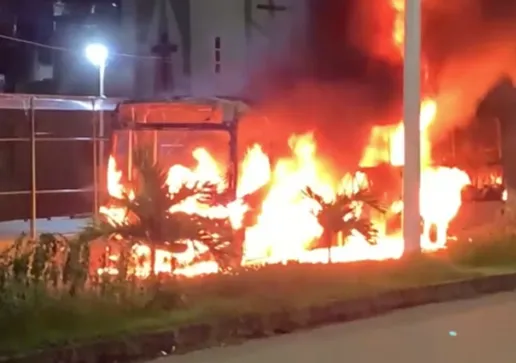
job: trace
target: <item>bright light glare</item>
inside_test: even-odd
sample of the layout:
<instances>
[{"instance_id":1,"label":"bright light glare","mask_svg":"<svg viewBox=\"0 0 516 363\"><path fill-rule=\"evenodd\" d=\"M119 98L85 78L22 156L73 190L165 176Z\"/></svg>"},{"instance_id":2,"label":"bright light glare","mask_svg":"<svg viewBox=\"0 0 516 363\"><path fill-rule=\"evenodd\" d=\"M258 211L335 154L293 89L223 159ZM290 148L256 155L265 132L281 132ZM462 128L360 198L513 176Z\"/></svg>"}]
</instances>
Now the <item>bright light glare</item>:
<instances>
[{"instance_id":1,"label":"bright light glare","mask_svg":"<svg viewBox=\"0 0 516 363\"><path fill-rule=\"evenodd\" d=\"M87 46L85 50L85 54L87 58L91 63L97 67L105 67L107 59L109 55L108 49L105 45L98 43L94 43Z\"/></svg>"}]
</instances>

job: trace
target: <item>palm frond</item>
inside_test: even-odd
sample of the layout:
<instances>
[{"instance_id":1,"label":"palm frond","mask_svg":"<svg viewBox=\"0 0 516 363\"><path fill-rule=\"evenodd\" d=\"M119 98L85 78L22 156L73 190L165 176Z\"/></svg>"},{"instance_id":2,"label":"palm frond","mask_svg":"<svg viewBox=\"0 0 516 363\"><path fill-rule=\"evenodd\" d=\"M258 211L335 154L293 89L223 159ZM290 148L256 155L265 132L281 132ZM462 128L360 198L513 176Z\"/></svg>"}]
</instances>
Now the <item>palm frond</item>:
<instances>
[{"instance_id":1,"label":"palm frond","mask_svg":"<svg viewBox=\"0 0 516 363\"><path fill-rule=\"evenodd\" d=\"M167 183L168 171L160 166L153 158L149 148L140 148L135 150L133 157L134 175L131 187L133 193L119 198L112 198L111 204L126 211L126 217L122 223L111 220L93 225L83 231L83 237L87 239L118 237L129 244L142 243L150 245L152 250L161 249L167 249L174 252L178 246L185 246L187 241L198 241L205 246L211 255L223 266L230 259L229 253L232 237L232 228L228 218L216 219L205 218L198 215L181 212L179 206L190 198L195 198L199 203L211 204L220 202L220 196L216 184L206 183L198 183L194 185L182 184L177 190L171 191Z\"/></svg>"},{"instance_id":2,"label":"palm frond","mask_svg":"<svg viewBox=\"0 0 516 363\"><path fill-rule=\"evenodd\" d=\"M153 160L152 154L148 148L140 148L135 151L133 158L133 165L136 172L134 185L135 199L134 204L140 205L140 208L145 207L148 214L152 210L163 210L167 211L174 205L179 203L182 199L187 188L182 188L180 193L171 194L167 185L168 171Z\"/></svg>"},{"instance_id":3,"label":"palm frond","mask_svg":"<svg viewBox=\"0 0 516 363\"><path fill-rule=\"evenodd\" d=\"M265 184L259 188L241 197L242 201L248 207L244 213L242 220L242 228L245 229L252 227L258 223L258 219L262 212L263 203L270 191L271 184L270 182Z\"/></svg>"},{"instance_id":4,"label":"palm frond","mask_svg":"<svg viewBox=\"0 0 516 363\"><path fill-rule=\"evenodd\" d=\"M203 183L198 183L196 187L197 193L197 198L198 202L210 206L215 206L226 205L232 201L233 197L229 188L224 188L223 190L219 190L219 186L211 182L205 182Z\"/></svg>"},{"instance_id":5,"label":"palm frond","mask_svg":"<svg viewBox=\"0 0 516 363\"><path fill-rule=\"evenodd\" d=\"M168 194L169 203L170 207L175 205L179 205L188 199L192 197L197 197L201 192L201 190L197 184L192 187L188 186L187 184L183 183L177 191Z\"/></svg>"},{"instance_id":6,"label":"palm frond","mask_svg":"<svg viewBox=\"0 0 516 363\"><path fill-rule=\"evenodd\" d=\"M360 202L369 207L382 213L387 213L388 209L376 196L367 189L361 189L354 193L350 197L351 201L356 202Z\"/></svg>"},{"instance_id":7,"label":"palm frond","mask_svg":"<svg viewBox=\"0 0 516 363\"><path fill-rule=\"evenodd\" d=\"M310 199L311 199L316 202L316 203L322 207L323 207L328 204L324 198L320 195L315 192L312 188L308 186L303 192L304 195Z\"/></svg>"},{"instance_id":8,"label":"palm frond","mask_svg":"<svg viewBox=\"0 0 516 363\"><path fill-rule=\"evenodd\" d=\"M202 229L202 224L200 221L198 216L182 212L175 212L169 214L165 219L163 234L166 238L168 242L182 241L187 240L199 240L202 235L201 231Z\"/></svg>"},{"instance_id":9,"label":"palm frond","mask_svg":"<svg viewBox=\"0 0 516 363\"><path fill-rule=\"evenodd\" d=\"M353 193L338 193L332 201L327 201L308 186L304 192L305 196L318 203L319 209L314 212L320 225L324 229L326 234L334 234L341 233L345 241L355 233L361 234L368 243L375 243L377 238L377 231L370 220L359 216L356 209L361 205L366 205L383 213L386 209L378 201L368 190L363 189Z\"/></svg>"},{"instance_id":10,"label":"palm frond","mask_svg":"<svg viewBox=\"0 0 516 363\"><path fill-rule=\"evenodd\" d=\"M86 243L102 238L103 239L107 239L113 234L116 229L116 227L106 221L98 220L88 225L81 230L77 237L77 240Z\"/></svg>"},{"instance_id":11,"label":"palm frond","mask_svg":"<svg viewBox=\"0 0 516 363\"><path fill-rule=\"evenodd\" d=\"M233 247L234 232L228 218L209 218L199 217L198 224L203 227L199 230L200 234L199 240L208 250L220 267L224 269L230 266L233 260L237 256L237 252Z\"/></svg>"},{"instance_id":12,"label":"palm frond","mask_svg":"<svg viewBox=\"0 0 516 363\"><path fill-rule=\"evenodd\" d=\"M364 237L365 241L371 244L376 244L378 235L378 231L371 222L370 220L363 218L353 218L341 221L341 224L335 228L337 232L341 232L344 239L348 238L357 233Z\"/></svg>"}]
</instances>

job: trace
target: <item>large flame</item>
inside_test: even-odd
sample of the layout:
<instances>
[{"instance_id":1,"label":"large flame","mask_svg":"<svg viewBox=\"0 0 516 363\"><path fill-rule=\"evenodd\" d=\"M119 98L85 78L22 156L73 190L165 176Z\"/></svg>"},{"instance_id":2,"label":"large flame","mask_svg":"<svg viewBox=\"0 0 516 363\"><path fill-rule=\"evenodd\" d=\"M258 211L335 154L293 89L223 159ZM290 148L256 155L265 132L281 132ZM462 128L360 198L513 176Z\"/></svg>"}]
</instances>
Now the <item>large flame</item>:
<instances>
[{"instance_id":1,"label":"large flame","mask_svg":"<svg viewBox=\"0 0 516 363\"><path fill-rule=\"evenodd\" d=\"M421 243L424 249L431 249L445 246L448 226L449 222L455 217L461 205L461 192L464 187L471 183L469 176L463 171L456 168L432 167L431 142L429 135L429 131L438 114L438 106L434 98L430 96L425 96L421 104L420 123L421 141L421 164L422 170L420 192L420 211L424 226ZM360 164L364 167L369 167L384 163L390 164L394 166L404 166L404 149L405 139L403 120L396 125L388 126L377 126L372 129L369 143ZM404 24L405 10L405 0L391 0L391 6L394 12L394 20L392 32L393 43L399 54L403 58L405 34ZM430 242L430 233L431 227L436 227L436 243ZM394 202L394 208L402 209L402 202ZM423 62L423 66L426 81L427 73Z\"/></svg>"},{"instance_id":2,"label":"large flame","mask_svg":"<svg viewBox=\"0 0 516 363\"><path fill-rule=\"evenodd\" d=\"M355 191L358 184L368 184L365 174L356 173L340 175L329 169L317 152L317 146L312 134L292 135L289 141L291 155L277 161L274 165L258 143L248 150L241 164L241 174L238 185L237 198L244 196L264 186L268 187L256 225L246 230L243 264L275 263L293 260L303 262L328 262L330 253L326 250L308 249L311 243L321 237L323 231L314 214L315 206L313 201L304 197L300 191L308 186L328 200L334 198L339 190ZM421 243L424 250L434 250L446 246L448 225L458 212L461 204L461 189L471 181L466 173L458 169L432 166L431 146L428 132L438 113L438 106L433 97L425 96L421 106L420 128L421 132L421 160L422 170L420 195L423 224ZM404 244L399 232L388 236L383 219L373 221L380 233L376 246L369 244L358 232L331 249L331 257L333 261L377 260L399 258L404 251ZM404 132L402 120L397 125L372 128L369 144L364 151L360 167L373 167L383 163L399 166L404 166ZM171 165L167 183L172 193L182 184L208 181L224 189L224 165L220 163L204 148L197 148L192 155L197 164L194 169L179 165ZM192 199L175 208L179 210L209 216L230 217L234 227L239 229L246 206L239 198L225 207L212 208L201 205ZM403 58L404 28L404 0L390 0L395 15L393 25L392 42ZM115 159L111 156L108 167L108 192L113 196L132 195L130 190L124 189L121 182L122 176L116 165ZM208 261L175 270L175 273L191 276L202 273L217 272L217 266L214 262ZM158 272L171 272L170 252L159 251L154 268ZM125 212L104 206L102 212L116 222L125 219ZM189 250L174 257L183 262L191 261L195 255L192 241ZM140 256L149 256L151 250L145 246L138 246L134 253ZM402 205L401 198L392 201L391 211L401 211ZM137 273L141 275L149 274L151 267L148 262ZM432 227L436 229L436 239L430 237Z\"/></svg>"},{"instance_id":3,"label":"large flame","mask_svg":"<svg viewBox=\"0 0 516 363\"><path fill-rule=\"evenodd\" d=\"M347 174L340 179L324 165L324 161L317 154L316 144L311 134L292 136L290 140L291 156L280 159L271 170L269 159L258 144L250 148L241 164L242 171L237 196L243 196L265 185L269 185L256 225L246 230L243 264L275 263L288 261L311 262L328 262L329 254L327 250L309 249L310 245L321 236L323 231L314 214L317 207L313 201L303 196L301 192L307 185L329 201L341 190L352 192L369 182L363 173ZM461 170L441 167L426 167L422 173L421 196L421 213L424 220L422 247L427 250L442 248L446 245L448 223L453 219L461 205L461 190L470 180ZM381 232L376 245L371 245L357 232L331 250L332 261L354 261L368 259L382 260L401 257L405 245L399 234L389 235ZM190 169L178 164L169 168L168 186L173 192L179 183L188 183L200 180L223 184L223 168L213 159L205 149L198 149L194 154L201 154L207 157L197 158L197 167ZM229 217L235 228L239 228L246 207L239 198L225 207L205 207L193 199L176 206L175 210L215 217ZM202 273L216 272L218 268L214 262L209 261L179 269L175 272L190 276ZM108 172L110 183L110 193L116 197L123 188L120 182L121 174L116 168L115 158L111 157ZM171 272L171 252L158 251L155 268L156 272ZM146 276L150 271L149 259L150 249L146 246L139 246L134 250L137 255L146 257L146 262L137 273ZM199 247L194 248L193 241L186 252L173 256L181 262L192 261ZM125 217L125 212L104 206L101 211L115 221L122 221ZM386 230L383 220L373 221L380 232ZM437 240L431 241L430 226L437 228ZM399 209L402 203L398 200L392 204L392 210Z\"/></svg>"}]
</instances>

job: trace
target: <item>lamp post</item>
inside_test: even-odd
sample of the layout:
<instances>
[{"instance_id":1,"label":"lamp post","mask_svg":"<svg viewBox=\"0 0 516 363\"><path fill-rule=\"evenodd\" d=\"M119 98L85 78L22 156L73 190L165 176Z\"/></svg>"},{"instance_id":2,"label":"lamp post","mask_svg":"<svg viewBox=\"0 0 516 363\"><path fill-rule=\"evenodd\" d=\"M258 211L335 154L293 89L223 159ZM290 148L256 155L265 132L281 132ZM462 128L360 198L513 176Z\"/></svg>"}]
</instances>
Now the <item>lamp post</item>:
<instances>
[{"instance_id":1,"label":"lamp post","mask_svg":"<svg viewBox=\"0 0 516 363\"><path fill-rule=\"evenodd\" d=\"M98 68L99 74L99 86L98 95L101 97L105 97L104 86L105 70L107 61L109 56L109 52L108 48L104 45L100 43L93 43L88 45L85 49L85 54L88 61Z\"/></svg>"},{"instance_id":2,"label":"lamp post","mask_svg":"<svg viewBox=\"0 0 516 363\"><path fill-rule=\"evenodd\" d=\"M405 249L405 253L410 254L420 252L420 242L421 238L420 225L420 201L421 167L420 113L421 93L421 0L405 0L405 33L403 99L404 121L404 158L403 181L403 234Z\"/></svg>"},{"instance_id":3,"label":"lamp post","mask_svg":"<svg viewBox=\"0 0 516 363\"><path fill-rule=\"evenodd\" d=\"M104 116L102 107L99 112L99 120L98 129L94 127L93 153L94 182L94 215L97 215L99 207L99 190L98 185L100 180L104 179L99 177L98 168L104 165ZM99 76L99 82L98 95L101 99L105 97L104 85L105 81L105 69L109 55L109 51L107 47L100 43L92 43L85 47L85 55L89 62L98 68ZM98 144L97 134L100 141ZM98 147L98 156L97 153L97 145Z\"/></svg>"}]
</instances>

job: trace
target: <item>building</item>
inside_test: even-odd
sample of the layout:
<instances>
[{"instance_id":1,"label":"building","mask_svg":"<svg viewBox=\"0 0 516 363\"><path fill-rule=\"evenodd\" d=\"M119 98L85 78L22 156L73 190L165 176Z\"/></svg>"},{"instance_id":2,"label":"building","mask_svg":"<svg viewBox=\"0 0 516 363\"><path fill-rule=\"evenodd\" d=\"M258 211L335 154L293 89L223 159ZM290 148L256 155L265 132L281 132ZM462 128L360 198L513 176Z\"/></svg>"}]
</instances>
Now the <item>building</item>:
<instances>
[{"instance_id":1,"label":"building","mask_svg":"<svg viewBox=\"0 0 516 363\"><path fill-rule=\"evenodd\" d=\"M296 23L300 25L306 1L299 0L44 0L37 3L27 0L2 0L0 4L0 30L2 34L50 45L53 49L0 39L0 48L9 49L14 56L0 61L0 74L5 74L7 92L78 94L94 94L98 83L96 70L83 57L83 48L92 41L105 43L113 53L106 70L106 92L107 96L145 97L174 94L213 95L240 95L254 71L290 49Z\"/></svg>"},{"instance_id":2,"label":"building","mask_svg":"<svg viewBox=\"0 0 516 363\"><path fill-rule=\"evenodd\" d=\"M124 34L124 48L144 57L123 60L130 67L124 71L135 76L132 87L135 95L146 97L158 94L227 95L241 95L252 73L273 51L281 49L286 50L293 34L293 19L301 17L303 1L297 0L216 0L212 1L198 0L158 0L148 1L122 0L122 11ZM153 59L144 56L158 57Z\"/></svg>"},{"instance_id":3,"label":"building","mask_svg":"<svg viewBox=\"0 0 516 363\"><path fill-rule=\"evenodd\" d=\"M118 23L120 22L118 0L41 0L36 2L28 0L0 0L0 35L16 38L46 45L42 47L24 42L18 42L5 38L0 39L0 50L4 55L0 60L0 72L5 78L5 92L57 93L61 89L62 74L69 72L68 67L62 67L66 60L80 44L81 40L89 39L95 34L111 34L119 30ZM73 51L57 51L51 47L67 48Z\"/></svg>"},{"instance_id":4,"label":"building","mask_svg":"<svg viewBox=\"0 0 516 363\"><path fill-rule=\"evenodd\" d=\"M292 26L295 13L289 2L299 4L300 0L283 0L280 4L257 0L123 0L119 3L103 0L68 0L39 2L33 14L18 16L30 8L33 0L11 0L10 17L5 17L1 34L49 45L45 48L1 38L0 45L5 54L15 54L0 61L0 72L6 75L8 92L79 95L90 95L95 93L98 80L96 69L87 62L83 54L84 48L89 42L104 42L115 54L109 61L106 74L106 96L153 97L187 94L198 96L241 96L258 68L274 63L274 58L291 51ZM90 188L93 182L92 148L89 142L63 142L56 143L38 143L37 152L36 183L38 190L79 189ZM29 190L31 186L31 153L27 143L1 142L0 147L0 192ZM88 112L38 111L36 117L38 132L58 137L76 136L89 137L92 131L92 114ZM37 213L39 217L76 214L92 211L93 205L91 195L86 193L38 195ZM0 137L7 138L26 136L29 130L28 113L21 110L2 110ZM31 214L29 195L0 195L0 204L10 208L0 208L0 220L28 218Z\"/></svg>"}]
</instances>

